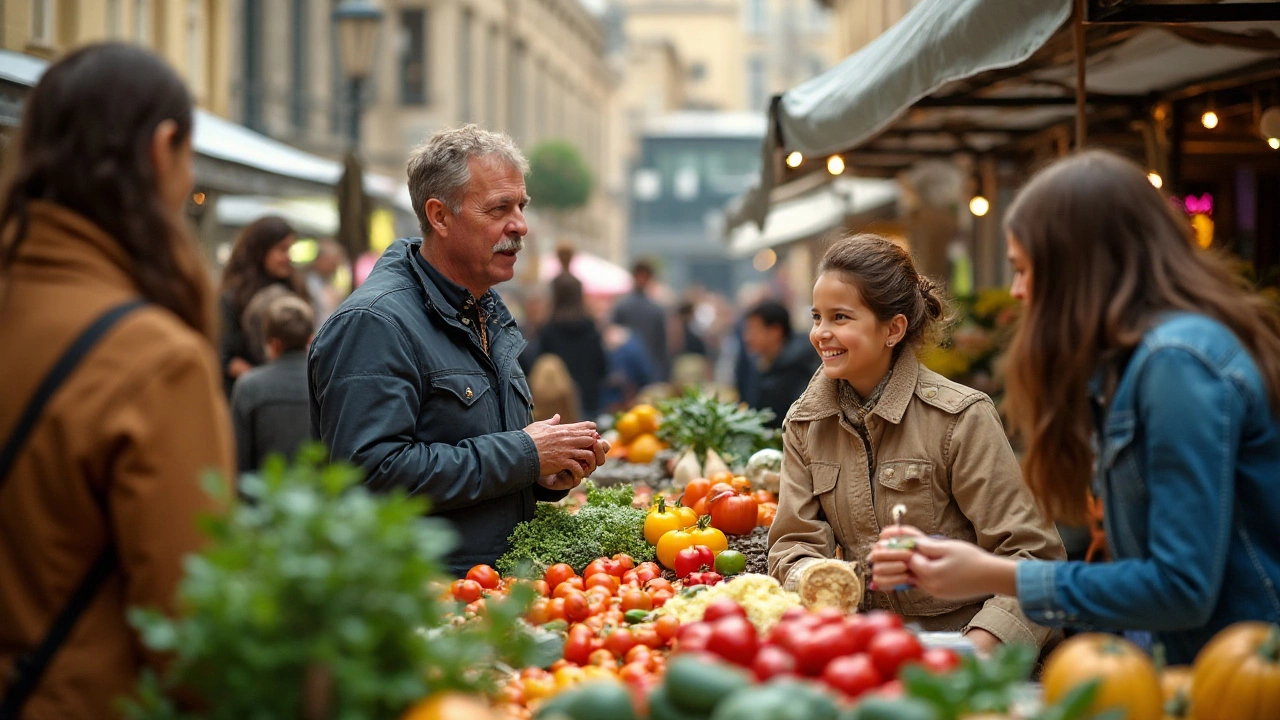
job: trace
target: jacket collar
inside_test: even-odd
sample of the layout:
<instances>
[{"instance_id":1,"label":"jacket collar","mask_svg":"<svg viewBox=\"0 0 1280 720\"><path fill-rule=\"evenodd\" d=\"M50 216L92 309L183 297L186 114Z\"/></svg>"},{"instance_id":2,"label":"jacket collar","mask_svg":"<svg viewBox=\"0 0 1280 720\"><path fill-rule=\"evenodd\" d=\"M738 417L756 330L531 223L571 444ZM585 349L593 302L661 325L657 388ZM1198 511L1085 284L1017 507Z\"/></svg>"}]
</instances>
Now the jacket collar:
<instances>
[{"instance_id":1,"label":"jacket collar","mask_svg":"<svg viewBox=\"0 0 1280 720\"><path fill-rule=\"evenodd\" d=\"M468 330L460 321L460 308L449 299L432 276L438 272L429 274L417 259L420 254L422 240L418 238L409 240L405 244L405 254L402 259L408 267L412 277L416 278L423 287L426 293L428 307L439 314L446 322L464 330ZM495 321L499 327L515 326L515 321L510 312L496 292L491 288L485 294L493 296L496 315ZM458 286L458 290L466 291ZM449 281L441 276L444 281Z\"/></svg>"},{"instance_id":2,"label":"jacket collar","mask_svg":"<svg viewBox=\"0 0 1280 720\"><path fill-rule=\"evenodd\" d=\"M140 291L131 272L132 263L122 247L108 234L82 215L49 201L34 200L29 203L27 236L18 249L17 262L30 264L34 268L56 268L60 273L69 271L89 283L128 288L134 292Z\"/></svg>"},{"instance_id":3,"label":"jacket collar","mask_svg":"<svg viewBox=\"0 0 1280 720\"><path fill-rule=\"evenodd\" d=\"M920 366L915 354L910 348L904 348L895 362L892 371L892 375L872 413L893 424L900 422L915 390L920 372ZM805 392L798 401L790 414L791 419L801 421L812 421L839 415L841 411L838 386L841 381L828 379L819 367Z\"/></svg>"}]
</instances>

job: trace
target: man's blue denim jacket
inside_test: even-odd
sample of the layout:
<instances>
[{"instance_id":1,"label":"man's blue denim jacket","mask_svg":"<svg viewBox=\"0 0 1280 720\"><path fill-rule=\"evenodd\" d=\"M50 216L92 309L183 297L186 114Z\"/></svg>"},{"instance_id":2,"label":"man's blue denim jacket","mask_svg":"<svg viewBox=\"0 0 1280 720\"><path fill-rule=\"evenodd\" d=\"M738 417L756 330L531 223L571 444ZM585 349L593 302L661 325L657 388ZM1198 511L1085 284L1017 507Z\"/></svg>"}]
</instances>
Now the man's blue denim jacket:
<instances>
[{"instance_id":1,"label":"man's blue denim jacket","mask_svg":"<svg viewBox=\"0 0 1280 720\"><path fill-rule=\"evenodd\" d=\"M1188 663L1213 634L1229 624L1246 619L1280 622L1280 437L1263 378L1247 350L1226 326L1198 314L1170 314L1145 334L1125 368L1100 429L1094 486L1105 507L1105 526L1113 563L1022 561L1017 568L1017 595L1027 617L1044 625L1111 630L1149 630L1165 646L1171 663Z\"/></svg>"}]
</instances>

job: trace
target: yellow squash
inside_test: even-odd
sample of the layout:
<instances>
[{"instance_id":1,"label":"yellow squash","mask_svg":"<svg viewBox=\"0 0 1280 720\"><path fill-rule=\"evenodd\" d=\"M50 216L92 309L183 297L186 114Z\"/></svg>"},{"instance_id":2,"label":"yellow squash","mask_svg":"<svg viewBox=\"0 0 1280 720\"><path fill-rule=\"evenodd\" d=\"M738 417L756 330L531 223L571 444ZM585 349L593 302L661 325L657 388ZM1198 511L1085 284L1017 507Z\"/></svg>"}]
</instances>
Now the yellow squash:
<instances>
[{"instance_id":1,"label":"yellow squash","mask_svg":"<svg viewBox=\"0 0 1280 720\"><path fill-rule=\"evenodd\" d=\"M1280 626L1261 622L1242 622L1229 626L1216 635L1196 656L1191 693L1191 717L1195 720L1234 720L1246 718L1280 718Z\"/></svg>"},{"instance_id":2,"label":"yellow squash","mask_svg":"<svg viewBox=\"0 0 1280 720\"><path fill-rule=\"evenodd\" d=\"M1163 720L1163 699L1160 683L1151 660L1135 645L1119 637L1103 634L1087 633L1072 637L1055 650L1046 663L1042 677L1046 705L1056 703L1076 687L1095 679L1100 683L1090 710L1094 715L1113 708L1125 709L1127 720Z\"/></svg>"}]
</instances>

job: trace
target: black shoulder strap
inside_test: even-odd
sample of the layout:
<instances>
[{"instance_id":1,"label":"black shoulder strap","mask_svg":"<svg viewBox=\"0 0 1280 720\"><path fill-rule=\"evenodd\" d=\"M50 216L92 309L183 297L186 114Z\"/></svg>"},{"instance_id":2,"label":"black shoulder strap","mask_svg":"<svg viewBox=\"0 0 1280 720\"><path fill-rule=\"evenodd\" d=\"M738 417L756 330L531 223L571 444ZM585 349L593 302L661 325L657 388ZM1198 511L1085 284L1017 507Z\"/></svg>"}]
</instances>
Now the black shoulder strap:
<instances>
[{"instance_id":1,"label":"black shoulder strap","mask_svg":"<svg viewBox=\"0 0 1280 720\"><path fill-rule=\"evenodd\" d=\"M52 627L34 650L18 657L11 669L8 686L0 702L0 720L16 720L22 707L35 689L53 657L67 638L76 622L91 603L105 581L114 571L117 559L114 546L110 544L95 561L76 588L67 604L56 618ZM2 489L16 456L41 415L44 407L92 348L125 315L145 304L143 300L134 300L115 307L98 318L69 346L40 384L0 453L0 489Z\"/></svg>"}]
</instances>

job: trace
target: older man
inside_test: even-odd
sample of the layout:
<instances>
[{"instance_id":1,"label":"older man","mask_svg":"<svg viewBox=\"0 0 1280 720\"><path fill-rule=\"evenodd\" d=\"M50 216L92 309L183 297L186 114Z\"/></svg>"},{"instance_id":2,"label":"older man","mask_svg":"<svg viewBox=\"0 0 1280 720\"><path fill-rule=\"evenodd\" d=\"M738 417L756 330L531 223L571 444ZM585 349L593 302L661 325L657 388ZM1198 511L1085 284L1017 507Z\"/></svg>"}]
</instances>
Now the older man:
<instances>
[{"instance_id":1,"label":"older man","mask_svg":"<svg viewBox=\"0 0 1280 720\"><path fill-rule=\"evenodd\" d=\"M440 131L412 151L408 164L409 190L424 237L396 242L388 249L365 281L318 331L308 357L311 429L329 446L332 457L352 461L368 473L367 484L374 489L402 488L431 498L433 513L452 521L461 539L449 562L456 575L477 563L491 563L506 550L506 539L516 524L533 517L536 500L558 500L603 461L607 450L591 423L532 422L531 391L516 359L526 344L509 312L491 287L510 278L527 229L523 211L529 200L523 179L529 164L509 137L470 126Z\"/></svg>"}]
</instances>

